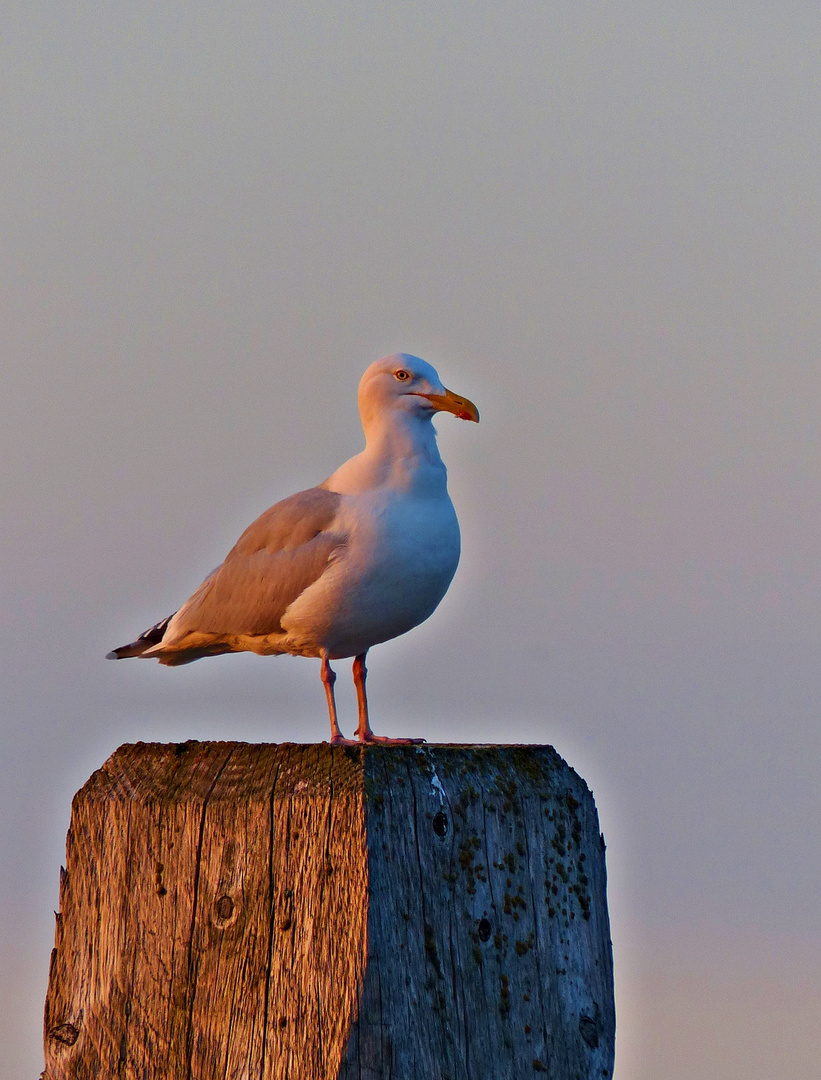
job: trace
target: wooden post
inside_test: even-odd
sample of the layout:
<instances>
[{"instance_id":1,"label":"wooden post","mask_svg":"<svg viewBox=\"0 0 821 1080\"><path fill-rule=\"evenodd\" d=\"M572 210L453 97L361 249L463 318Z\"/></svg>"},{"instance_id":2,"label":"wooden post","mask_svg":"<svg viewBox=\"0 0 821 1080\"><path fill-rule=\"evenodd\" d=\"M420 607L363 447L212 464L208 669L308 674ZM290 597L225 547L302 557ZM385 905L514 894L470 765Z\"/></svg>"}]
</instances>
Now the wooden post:
<instances>
[{"instance_id":1,"label":"wooden post","mask_svg":"<svg viewBox=\"0 0 821 1080\"><path fill-rule=\"evenodd\" d=\"M45 1012L45 1080L117 1078L180 1080L514 1080L544 1074L554 1080L600 1080L613 1074L615 1018L603 845L592 795L580 777L549 746L332 747L191 742L178 745L123 745L87 783L74 799Z\"/></svg>"}]
</instances>

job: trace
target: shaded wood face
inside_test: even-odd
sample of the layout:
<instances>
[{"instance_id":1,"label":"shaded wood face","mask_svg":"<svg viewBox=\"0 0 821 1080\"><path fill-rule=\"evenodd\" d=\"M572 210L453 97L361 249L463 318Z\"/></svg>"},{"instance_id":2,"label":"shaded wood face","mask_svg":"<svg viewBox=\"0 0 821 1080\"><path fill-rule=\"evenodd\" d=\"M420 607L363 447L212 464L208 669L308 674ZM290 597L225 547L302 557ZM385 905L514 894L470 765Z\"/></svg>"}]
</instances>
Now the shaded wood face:
<instances>
[{"instance_id":1,"label":"shaded wood face","mask_svg":"<svg viewBox=\"0 0 821 1080\"><path fill-rule=\"evenodd\" d=\"M607 912L604 849L592 796L585 784L550 747L430 747L366 756L365 773L370 896L368 957L362 1003L339 1076L354 1080L369 1062L382 1062L375 1075L407 1078L448 1076L456 1080L513 1080L543 1073L559 1079L612 1077L615 1029L612 959Z\"/></svg>"},{"instance_id":2,"label":"shaded wood face","mask_svg":"<svg viewBox=\"0 0 821 1080\"><path fill-rule=\"evenodd\" d=\"M358 1077L497 1079L549 1072L554 1077L602 1077L612 1074L614 1019L603 853L592 797L581 779L548 747L345 748L192 743L121 747L74 799L45 1018L46 1080L103 1076L254 1077L323 1080Z\"/></svg>"}]
</instances>

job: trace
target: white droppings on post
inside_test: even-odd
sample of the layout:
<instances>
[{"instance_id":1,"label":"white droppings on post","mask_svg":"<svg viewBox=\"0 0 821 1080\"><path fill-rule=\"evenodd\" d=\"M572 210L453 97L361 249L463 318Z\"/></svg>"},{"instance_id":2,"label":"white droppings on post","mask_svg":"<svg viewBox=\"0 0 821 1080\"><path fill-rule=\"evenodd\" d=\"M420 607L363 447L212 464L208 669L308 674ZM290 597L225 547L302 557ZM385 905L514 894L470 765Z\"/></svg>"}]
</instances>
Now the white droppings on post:
<instances>
[{"instance_id":1,"label":"white droppings on post","mask_svg":"<svg viewBox=\"0 0 821 1080\"><path fill-rule=\"evenodd\" d=\"M426 748L420 747L416 751L427 759L431 775L431 795L438 800L441 809L447 802L447 797L444 789L436 771L432 754L426 752Z\"/></svg>"},{"instance_id":2,"label":"white droppings on post","mask_svg":"<svg viewBox=\"0 0 821 1080\"><path fill-rule=\"evenodd\" d=\"M431 784L432 790L432 794L439 799L440 805L444 805L446 801L446 795L438 776L434 770L432 774Z\"/></svg>"}]
</instances>

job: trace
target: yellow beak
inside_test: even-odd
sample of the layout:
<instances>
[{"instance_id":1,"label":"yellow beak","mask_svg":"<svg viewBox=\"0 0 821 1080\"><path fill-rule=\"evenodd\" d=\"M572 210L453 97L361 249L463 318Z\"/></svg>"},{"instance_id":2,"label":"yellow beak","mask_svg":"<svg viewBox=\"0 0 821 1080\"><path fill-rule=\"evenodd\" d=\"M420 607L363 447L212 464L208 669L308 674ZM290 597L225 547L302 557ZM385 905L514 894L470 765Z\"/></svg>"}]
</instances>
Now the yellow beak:
<instances>
[{"instance_id":1,"label":"yellow beak","mask_svg":"<svg viewBox=\"0 0 821 1080\"><path fill-rule=\"evenodd\" d=\"M444 395L432 394L423 394L419 395L430 401L437 410L450 412L461 419L479 423L479 413L477 408L469 399L461 397L446 389Z\"/></svg>"}]
</instances>

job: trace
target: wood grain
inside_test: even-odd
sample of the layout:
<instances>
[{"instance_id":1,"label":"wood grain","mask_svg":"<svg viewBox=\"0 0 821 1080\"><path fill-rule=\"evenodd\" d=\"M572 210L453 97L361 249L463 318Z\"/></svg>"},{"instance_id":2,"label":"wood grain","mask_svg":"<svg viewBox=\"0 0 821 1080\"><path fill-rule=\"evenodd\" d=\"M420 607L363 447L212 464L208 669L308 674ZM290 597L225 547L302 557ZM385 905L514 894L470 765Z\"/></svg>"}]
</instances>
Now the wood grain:
<instances>
[{"instance_id":1,"label":"wood grain","mask_svg":"<svg viewBox=\"0 0 821 1080\"><path fill-rule=\"evenodd\" d=\"M368 747L188 743L177 746L140 744L121 747L74 798L45 1013L45 1080L109 1077L185 1080L502 1080L545 1074L556 1080L598 1080L612 1075L615 1020L603 845L592 795L577 774L549 747Z\"/></svg>"}]
</instances>

